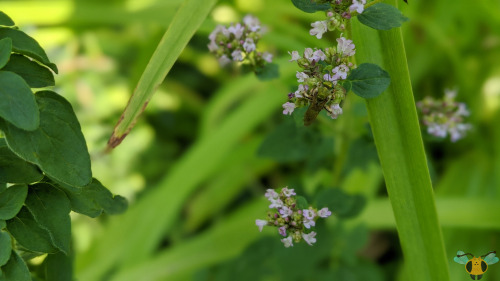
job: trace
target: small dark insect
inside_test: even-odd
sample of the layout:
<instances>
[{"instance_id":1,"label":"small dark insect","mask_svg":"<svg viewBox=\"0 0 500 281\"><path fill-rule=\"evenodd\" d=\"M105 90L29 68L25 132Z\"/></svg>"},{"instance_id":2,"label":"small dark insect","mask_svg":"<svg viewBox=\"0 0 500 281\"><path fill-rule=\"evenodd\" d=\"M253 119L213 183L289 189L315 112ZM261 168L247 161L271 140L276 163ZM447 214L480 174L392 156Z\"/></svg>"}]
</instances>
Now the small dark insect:
<instances>
[{"instance_id":1,"label":"small dark insect","mask_svg":"<svg viewBox=\"0 0 500 281\"><path fill-rule=\"evenodd\" d=\"M328 101L328 99L322 100L317 97L317 95L314 95L312 99L311 103L305 114L304 119L304 126L308 126L313 123L314 120L316 119L320 112Z\"/></svg>"}]
</instances>

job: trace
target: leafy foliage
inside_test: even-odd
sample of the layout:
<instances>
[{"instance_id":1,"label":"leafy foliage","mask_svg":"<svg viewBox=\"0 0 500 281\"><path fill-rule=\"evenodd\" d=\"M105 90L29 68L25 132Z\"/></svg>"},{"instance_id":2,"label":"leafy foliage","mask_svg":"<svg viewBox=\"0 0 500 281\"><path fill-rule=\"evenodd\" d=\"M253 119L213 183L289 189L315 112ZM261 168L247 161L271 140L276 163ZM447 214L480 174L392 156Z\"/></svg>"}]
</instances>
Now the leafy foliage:
<instances>
[{"instance_id":1,"label":"leafy foliage","mask_svg":"<svg viewBox=\"0 0 500 281\"><path fill-rule=\"evenodd\" d=\"M96 218L103 210L109 214L122 213L128 205L123 197L113 195L91 175L90 159L84 137L74 111L68 101L54 92L46 90L38 92L34 95L32 88L42 88L55 85L52 71L57 72L57 67L50 62L45 52L35 40L18 29L10 28L15 25L4 13L0 13L0 55L0 129L2 133L0 143L0 280L15 281L33 280L25 261L40 254L49 253L43 264L42 279L67 281L72 279L71 240L71 222L69 214L71 209Z\"/></svg>"},{"instance_id":2,"label":"leafy foliage","mask_svg":"<svg viewBox=\"0 0 500 281\"><path fill-rule=\"evenodd\" d=\"M378 3L372 6L371 6L364 10L362 14L358 15L359 21L365 25L378 30L389 30L393 28L400 27L404 22L410 20L402 14L397 8L391 5L383 3Z\"/></svg>"},{"instance_id":3,"label":"leafy foliage","mask_svg":"<svg viewBox=\"0 0 500 281\"><path fill-rule=\"evenodd\" d=\"M388 73L377 65L369 63L363 63L351 72L347 79L350 81L353 92L359 96L365 98L372 98L376 97L386 90L390 83L390 77Z\"/></svg>"},{"instance_id":4,"label":"leafy foliage","mask_svg":"<svg viewBox=\"0 0 500 281\"><path fill-rule=\"evenodd\" d=\"M322 11L326 10L330 8L330 4L326 3L317 3L320 1L316 0L292 0L292 3L299 9L305 12L309 13L313 13L318 11Z\"/></svg>"}]
</instances>

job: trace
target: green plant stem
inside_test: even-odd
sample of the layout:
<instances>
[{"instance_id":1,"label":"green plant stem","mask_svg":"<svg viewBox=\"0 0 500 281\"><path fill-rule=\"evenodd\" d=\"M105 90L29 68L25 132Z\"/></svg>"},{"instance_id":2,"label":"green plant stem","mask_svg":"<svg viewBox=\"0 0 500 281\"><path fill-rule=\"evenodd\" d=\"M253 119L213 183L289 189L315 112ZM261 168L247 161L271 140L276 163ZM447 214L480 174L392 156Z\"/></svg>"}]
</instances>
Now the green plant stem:
<instances>
[{"instance_id":1,"label":"green plant stem","mask_svg":"<svg viewBox=\"0 0 500 281\"><path fill-rule=\"evenodd\" d=\"M376 63L384 68L391 76L391 84L386 92L375 98L366 100L370 121L388 192L395 218L401 245L407 266L410 271L409 277L415 280L437 280L442 281L449 280L448 263L439 222L437 215L435 202L414 101L408 69L402 35L400 28L392 29L388 31L376 31L362 25L355 18L352 22L352 36L356 46L356 58L358 64L366 62ZM397 7L396 0L385 1Z\"/></svg>"}]
</instances>

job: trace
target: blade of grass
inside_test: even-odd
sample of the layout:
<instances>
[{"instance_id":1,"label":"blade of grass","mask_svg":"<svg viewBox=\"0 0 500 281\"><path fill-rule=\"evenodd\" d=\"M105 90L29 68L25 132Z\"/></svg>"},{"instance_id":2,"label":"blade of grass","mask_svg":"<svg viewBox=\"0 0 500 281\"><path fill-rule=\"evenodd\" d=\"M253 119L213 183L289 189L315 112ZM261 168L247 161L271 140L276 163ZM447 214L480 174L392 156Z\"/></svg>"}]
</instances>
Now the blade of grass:
<instances>
[{"instance_id":1,"label":"blade of grass","mask_svg":"<svg viewBox=\"0 0 500 281\"><path fill-rule=\"evenodd\" d=\"M169 27L165 33L139 81L135 90L127 106L121 116L108 142L108 151L120 144L135 124L139 116L144 110L159 85L161 84L175 62L191 38L207 16L212 7L216 2L216 0L186 0L181 6L174 17Z\"/></svg>"},{"instance_id":2,"label":"blade of grass","mask_svg":"<svg viewBox=\"0 0 500 281\"><path fill-rule=\"evenodd\" d=\"M417 280L449 280L448 263L441 231L437 215L433 192L421 135L411 86L401 30L397 28L387 31L374 31L354 20L352 27L353 40L357 44L356 57L358 64L368 62L379 64L391 75L391 84L388 90L378 97L366 101L375 142L386 182L387 189L394 213L401 245L406 263L412 272L411 276ZM397 6L395 0L385 2Z\"/></svg>"}]
</instances>

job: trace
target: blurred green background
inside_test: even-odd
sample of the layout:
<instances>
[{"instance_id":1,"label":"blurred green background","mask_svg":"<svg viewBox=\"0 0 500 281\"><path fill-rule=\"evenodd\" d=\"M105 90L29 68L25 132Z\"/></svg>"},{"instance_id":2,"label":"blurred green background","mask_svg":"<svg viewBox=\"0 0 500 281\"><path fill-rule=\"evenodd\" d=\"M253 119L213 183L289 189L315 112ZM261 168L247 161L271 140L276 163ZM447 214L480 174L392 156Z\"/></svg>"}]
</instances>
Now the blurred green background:
<instances>
[{"instance_id":1,"label":"blurred green background","mask_svg":"<svg viewBox=\"0 0 500 281\"><path fill-rule=\"evenodd\" d=\"M321 115L312 128L295 128L293 117L283 116L281 105L297 85L295 79L296 64L288 62L288 51L335 45L336 34L329 33L322 41L309 35L310 22L324 19L323 13L307 14L295 8L289 0L250 0L220 1L181 55L129 136L110 154L104 154L106 143L144 68L182 0L56 0L22 1L0 1L0 8L46 49L50 59L58 65L60 73L56 78L56 91L71 102L81 123L91 155L93 174L113 192L128 197L131 206L126 214L114 217L102 216L96 220L72 213L75 254L75 275L78 280L356 280L407 280L392 213L371 133L363 100L350 94L342 116L335 121ZM415 99L420 100L425 96L442 97L445 88L458 88L458 101L466 102L471 112L469 120L475 128L460 142L438 141L423 134L450 266L451 280L465 280L469 278L463 267L451 261L458 249L480 255L499 249L500 212L500 0L468 0L409 1L408 5L401 1L400 8L410 21L404 24L403 31ZM258 232L254 219L265 218L268 204L263 197L265 189L289 186L313 202L319 192L333 189L349 199L349 204L317 227L317 245L311 247L302 243L285 250L275 229ZM265 82L218 66L216 59L207 52L208 35L216 25L240 21L248 12L257 15L268 30L257 48L272 52L280 67L281 79ZM493 265L481 280L500 280L500 265Z\"/></svg>"}]
</instances>

